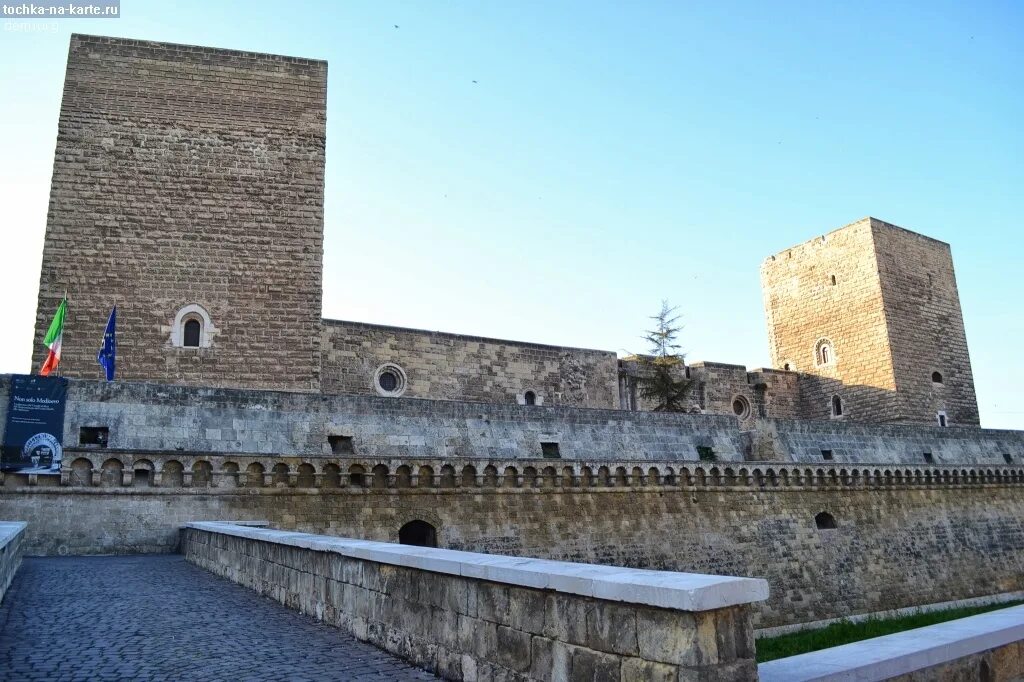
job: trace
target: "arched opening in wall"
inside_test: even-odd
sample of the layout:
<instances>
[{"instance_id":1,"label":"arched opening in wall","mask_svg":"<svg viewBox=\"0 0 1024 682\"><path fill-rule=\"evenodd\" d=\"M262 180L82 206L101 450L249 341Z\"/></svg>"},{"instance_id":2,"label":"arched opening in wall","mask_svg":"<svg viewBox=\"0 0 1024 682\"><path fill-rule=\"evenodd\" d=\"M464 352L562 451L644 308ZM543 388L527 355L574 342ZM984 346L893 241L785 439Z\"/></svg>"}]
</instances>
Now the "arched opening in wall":
<instances>
[{"instance_id":1,"label":"arched opening in wall","mask_svg":"<svg viewBox=\"0 0 1024 682\"><path fill-rule=\"evenodd\" d=\"M989 666L988 662L984 660L980 662L979 671L979 682L993 682L993 678L990 666Z\"/></svg>"},{"instance_id":2,"label":"arched opening in wall","mask_svg":"<svg viewBox=\"0 0 1024 682\"><path fill-rule=\"evenodd\" d=\"M70 484L73 486L92 486L92 465L91 461L85 458L77 458L71 463Z\"/></svg>"},{"instance_id":3,"label":"arched opening in wall","mask_svg":"<svg viewBox=\"0 0 1024 682\"><path fill-rule=\"evenodd\" d=\"M843 416L843 406L842 399L837 395L833 395L831 399L831 417L839 417Z\"/></svg>"},{"instance_id":4,"label":"arched opening in wall","mask_svg":"<svg viewBox=\"0 0 1024 682\"><path fill-rule=\"evenodd\" d=\"M192 467L192 485L195 487L207 487L211 485L212 481L212 464L206 460L201 460L194 463Z\"/></svg>"},{"instance_id":5,"label":"arched opening in wall","mask_svg":"<svg viewBox=\"0 0 1024 682\"><path fill-rule=\"evenodd\" d=\"M816 528L820 530L833 529L837 528L836 522L833 516L829 513L824 511L819 513L815 516L815 522Z\"/></svg>"},{"instance_id":6,"label":"arched opening in wall","mask_svg":"<svg viewBox=\"0 0 1024 682\"><path fill-rule=\"evenodd\" d=\"M105 487L117 487L123 485L123 465L121 461L117 459L112 458L105 461L101 467L101 485Z\"/></svg>"},{"instance_id":7,"label":"arched opening in wall","mask_svg":"<svg viewBox=\"0 0 1024 682\"><path fill-rule=\"evenodd\" d=\"M437 547L437 530L433 525L425 521L417 519L404 524L399 531L399 543L405 545L428 547Z\"/></svg>"},{"instance_id":8,"label":"arched opening in wall","mask_svg":"<svg viewBox=\"0 0 1024 682\"><path fill-rule=\"evenodd\" d=\"M360 488L365 487L365 469L360 465L354 464L349 467L349 486Z\"/></svg>"},{"instance_id":9,"label":"arched opening in wall","mask_svg":"<svg viewBox=\"0 0 1024 682\"><path fill-rule=\"evenodd\" d=\"M536 405L536 393L533 391L526 391L524 395L524 401L525 405L530 406Z\"/></svg>"},{"instance_id":10,"label":"arched opening in wall","mask_svg":"<svg viewBox=\"0 0 1024 682\"><path fill-rule=\"evenodd\" d=\"M136 487L149 487L152 483L152 478L153 464L148 460L137 460L133 466L133 470L132 485Z\"/></svg>"},{"instance_id":11,"label":"arched opening in wall","mask_svg":"<svg viewBox=\"0 0 1024 682\"><path fill-rule=\"evenodd\" d=\"M177 311L172 323L171 345L176 347L197 348L211 347L212 339L217 330L213 325L209 313L201 305L193 303L185 306Z\"/></svg>"},{"instance_id":12,"label":"arched opening in wall","mask_svg":"<svg viewBox=\"0 0 1024 682\"><path fill-rule=\"evenodd\" d=\"M316 477L314 467L307 463L302 463L298 468L298 473L296 481L297 487L304 488L311 488L315 487Z\"/></svg>"},{"instance_id":13,"label":"arched opening in wall","mask_svg":"<svg viewBox=\"0 0 1024 682\"><path fill-rule=\"evenodd\" d=\"M817 366L825 366L834 364L835 360L835 355L833 346L830 340L826 338L820 338L815 345L815 361Z\"/></svg>"},{"instance_id":14,"label":"arched opening in wall","mask_svg":"<svg viewBox=\"0 0 1024 682\"><path fill-rule=\"evenodd\" d=\"M161 484L164 487L183 487L183 473L184 469L183 464L175 460L170 460L163 465Z\"/></svg>"},{"instance_id":15,"label":"arched opening in wall","mask_svg":"<svg viewBox=\"0 0 1024 682\"><path fill-rule=\"evenodd\" d=\"M287 487L289 484L289 468L287 464L283 463L277 463L272 467L271 474L271 485L277 487Z\"/></svg>"},{"instance_id":16,"label":"arched opening in wall","mask_svg":"<svg viewBox=\"0 0 1024 682\"><path fill-rule=\"evenodd\" d=\"M201 332L201 322L195 318L186 320L183 326L183 347L193 347L197 348L200 346Z\"/></svg>"},{"instance_id":17,"label":"arched opening in wall","mask_svg":"<svg viewBox=\"0 0 1024 682\"><path fill-rule=\"evenodd\" d=\"M941 373L936 371L931 374L931 379L934 384L943 384L943 377Z\"/></svg>"}]
</instances>

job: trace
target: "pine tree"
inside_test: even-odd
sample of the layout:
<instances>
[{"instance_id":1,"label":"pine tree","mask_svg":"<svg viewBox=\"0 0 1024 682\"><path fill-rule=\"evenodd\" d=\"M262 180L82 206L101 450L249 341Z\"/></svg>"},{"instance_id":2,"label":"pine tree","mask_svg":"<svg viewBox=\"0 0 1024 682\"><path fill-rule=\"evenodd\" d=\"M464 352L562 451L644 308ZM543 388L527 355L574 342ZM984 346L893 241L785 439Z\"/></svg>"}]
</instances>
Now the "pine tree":
<instances>
[{"instance_id":1,"label":"pine tree","mask_svg":"<svg viewBox=\"0 0 1024 682\"><path fill-rule=\"evenodd\" d=\"M649 344L649 354L637 357L641 370L637 378L639 392L642 397L655 403L654 411L681 412L685 410L684 400L692 382L683 375L684 363L684 354L679 352L680 346L676 341L678 334L682 327L678 325L679 316L675 314L678 308L670 306L667 301L662 301L661 311L650 319L655 320L655 328L646 331L643 337Z\"/></svg>"}]
</instances>

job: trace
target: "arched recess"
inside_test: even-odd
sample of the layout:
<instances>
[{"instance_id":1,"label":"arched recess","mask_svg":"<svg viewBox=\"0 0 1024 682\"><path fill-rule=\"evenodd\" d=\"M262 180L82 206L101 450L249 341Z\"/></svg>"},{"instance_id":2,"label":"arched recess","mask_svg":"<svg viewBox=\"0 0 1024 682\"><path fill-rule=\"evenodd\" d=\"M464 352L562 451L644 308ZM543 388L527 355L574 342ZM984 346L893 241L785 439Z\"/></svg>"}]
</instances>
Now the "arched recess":
<instances>
[{"instance_id":1,"label":"arched recess","mask_svg":"<svg viewBox=\"0 0 1024 682\"><path fill-rule=\"evenodd\" d=\"M399 544L427 547L437 547L437 530L435 526L427 522L420 519L415 519L404 524L399 531Z\"/></svg>"}]
</instances>

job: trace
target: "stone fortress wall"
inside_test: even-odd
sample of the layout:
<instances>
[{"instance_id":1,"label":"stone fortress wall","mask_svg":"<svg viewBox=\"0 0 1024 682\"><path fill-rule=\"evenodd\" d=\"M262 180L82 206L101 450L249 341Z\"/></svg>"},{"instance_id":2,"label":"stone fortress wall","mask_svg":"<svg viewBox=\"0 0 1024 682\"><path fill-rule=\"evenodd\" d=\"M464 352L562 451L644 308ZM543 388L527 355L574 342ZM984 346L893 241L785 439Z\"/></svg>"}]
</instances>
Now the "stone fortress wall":
<instances>
[{"instance_id":1,"label":"stone fortress wall","mask_svg":"<svg viewBox=\"0 0 1024 682\"><path fill-rule=\"evenodd\" d=\"M129 553L175 551L180 526L198 520L269 521L272 527L395 542L404 524L424 520L438 529L438 547L623 566L766 578L770 585L770 599L756 609L755 626L772 627L927 604L1024 591L1024 529L1019 508L1024 467L859 466L758 463L643 462L629 469L614 461L611 475L601 475L596 462L411 460L388 462L356 458L258 458L189 453L128 453L74 452L61 486L48 477L5 476L0 491L0 516L28 521L27 554ZM829 514L834 524L818 524L822 514Z\"/></svg>"},{"instance_id":2,"label":"stone fortress wall","mask_svg":"<svg viewBox=\"0 0 1024 682\"><path fill-rule=\"evenodd\" d=\"M379 367L392 363L400 368L404 386L399 394L407 397L485 402L503 404L526 404L526 393L532 391L535 404L614 409L618 407L616 380L617 360L615 352L553 346L336 320L324 320L322 368L324 393L383 394L374 378Z\"/></svg>"},{"instance_id":3,"label":"stone fortress wall","mask_svg":"<svg viewBox=\"0 0 1024 682\"><path fill-rule=\"evenodd\" d=\"M738 417L395 399L71 380L64 438L67 447L60 477L8 473L0 477L0 516L28 520L27 551L46 554L172 551L180 524L201 519L268 520L277 527L393 541L402 525L417 518L436 526L441 547L628 566L767 577L773 596L757 611L756 624L763 627L1023 590L1019 488L1024 482L1024 433L916 425L872 425L794 420L758 420L754 431L743 431ZM109 428L106 446L77 444L82 427ZM0 406L6 409L10 379L0 379ZM557 434L558 457L540 444ZM837 528L817 524L821 513L829 513ZM701 458L700 443L711 443L711 458Z\"/></svg>"},{"instance_id":4,"label":"stone fortress wall","mask_svg":"<svg viewBox=\"0 0 1024 682\"><path fill-rule=\"evenodd\" d=\"M61 370L67 377L101 377L96 355L112 305L118 304L118 379L307 390L319 389L327 63L322 61L227 50L75 34L71 39L59 122L39 292L32 368L39 369L47 354L41 341L66 290L70 307L65 321ZM201 345L194 348L181 347L178 315L196 315L203 324Z\"/></svg>"}]
</instances>

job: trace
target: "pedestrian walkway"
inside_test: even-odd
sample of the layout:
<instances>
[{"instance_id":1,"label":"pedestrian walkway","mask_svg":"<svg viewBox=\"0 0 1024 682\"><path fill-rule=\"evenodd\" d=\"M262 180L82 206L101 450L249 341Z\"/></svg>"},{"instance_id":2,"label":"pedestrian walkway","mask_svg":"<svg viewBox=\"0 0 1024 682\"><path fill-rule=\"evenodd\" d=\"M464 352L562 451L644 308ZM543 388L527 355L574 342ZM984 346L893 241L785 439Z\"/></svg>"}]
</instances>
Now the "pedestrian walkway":
<instances>
[{"instance_id":1,"label":"pedestrian walkway","mask_svg":"<svg viewBox=\"0 0 1024 682\"><path fill-rule=\"evenodd\" d=\"M26 558L0 607L0 680L232 680L311 680L436 680L433 676L371 646L188 563L178 554L112 557Z\"/></svg>"}]
</instances>

